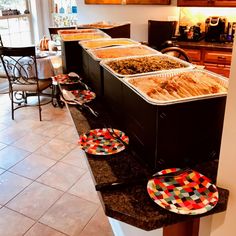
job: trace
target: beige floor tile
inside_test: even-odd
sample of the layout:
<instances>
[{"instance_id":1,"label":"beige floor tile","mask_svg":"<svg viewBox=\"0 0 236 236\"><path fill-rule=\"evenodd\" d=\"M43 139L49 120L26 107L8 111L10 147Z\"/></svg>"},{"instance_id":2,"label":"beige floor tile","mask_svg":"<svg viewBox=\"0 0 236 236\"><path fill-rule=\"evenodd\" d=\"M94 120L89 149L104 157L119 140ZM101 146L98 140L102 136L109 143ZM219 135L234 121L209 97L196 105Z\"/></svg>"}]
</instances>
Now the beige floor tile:
<instances>
[{"instance_id":1,"label":"beige floor tile","mask_svg":"<svg viewBox=\"0 0 236 236\"><path fill-rule=\"evenodd\" d=\"M6 171L7 170L5 170L1 168L0 169L0 174L1 174Z\"/></svg>"},{"instance_id":2,"label":"beige floor tile","mask_svg":"<svg viewBox=\"0 0 236 236\"><path fill-rule=\"evenodd\" d=\"M0 204L5 204L14 197L27 186L33 181L30 181L30 180L20 176L7 172L6 172L0 175Z\"/></svg>"},{"instance_id":3,"label":"beige floor tile","mask_svg":"<svg viewBox=\"0 0 236 236\"><path fill-rule=\"evenodd\" d=\"M59 162L51 168L41 176L37 179L37 181L58 189L63 191L67 191L85 172L85 170L60 162Z\"/></svg>"},{"instance_id":4,"label":"beige floor tile","mask_svg":"<svg viewBox=\"0 0 236 236\"><path fill-rule=\"evenodd\" d=\"M1 131L7 128L8 126L4 124L1 124L0 122L0 131Z\"/></svg>"},{"instance_id":5,"label":"beige floor tile","mask_svg":"<svg viewBox=\"0 0 236 236\"><path fill-rule=\"evenodd\" d=\"M45 121L42 126L39 127L33 130L34 133L40 134L53 138L58 135L59 138L61 134L62 134L67 130L71 127L70 126L65 124L60 124L59 122Z\"/></svg>"},{"instance_id":6,"label":"beige floor tile","mask_svg":"<svg viewBox=\"0 0 236 236\"><path fill-rule=\"evenodd\" d=\"M79 147L77 147L70 152L62 159L61 160L62 162L76 166L86 170L88 170L87 160L86 159L86 155L84 151Z\"/></svg>"},{"instance_id":7,"label":"beige floor tile","mask_svg":"<svg viewBox=\"0 0 236 236\"><path fill-rule=\"evenodd\" d=\"M90 175L88 171L87 173L80 178L77 182L68 192L79 197L83 198L83 199L91 201L96 203L100 203L99 196L98 198L97 192L95 189L95 187Z\"/></svg>"},{"instance_id":8,"label":"beige floor tile","mask_svg":"<svg viewBox=\"0 0 236 236\"><path fill-rule=\"evenodd\" d=\"M40 218L51 205L60 197L64 193L60 191L41 184L36 182L34 182L11 201L7 204L8 207L16 211L21 213L34 219L36 219Z\"/></svg>"},{"instance_id":9,"label":"beige floor tile","mask_svg":"<svg viewBox=\"0 0 236 236\"><path fill-rule=\"evenodd\" d=\"M7 169L11 167L20 161L25 158L29 155L30 155L30 152L24 150L16 147L10 146L8 146L1 150L0 151L0 167L4 169Z\"/></svg>"},{"instance_id":10,"label":"beige floor tile","mask_svg":"<svg viewBox=\"0 0 236 236\"><path fill-rule=\"evenodd\" d=\"M72 143L77 144L79 136L78 135L77 131L74 126L69 126L66 130L58 135L57 136L58 139L61 139L67 142L71 142Z\"/></svg>"},{"instance_id":11,"label":"beige floor tile","mask_svg":"<svg viewBox=\"0 0 236 236\"><path fill-rule=\"evenodd\" d=\"M4 207L0 209L0 235L3 236L21 236L35 223L33 220L26 217L16 212L10 210Z\"/></svg>"},{"instance_id":12,"label":"beige floor tile","mask_svg":"<svg viewBox=\"0 0 236 236\"><path fill-rule=\"evenodd\" d=\"M6 147L8 145L1 143L0 144L0 150Z\"/></svg>"},{"instance_id":13,"label":"beige floor tile","mask_svg":"<svg viewBox=\"0 0 236 236\"><path fill-rule=\"evenodd\" d=\"M65 236L65 234L59 232L54 229L51 228L47 226L40 223L36 223L24 236Z\"/></svg>"},{"instance_id":14,"label":"beige floor tile","mask_svg":"<svg viewBox=\"0 0 236 236\"><path fill-rule=\"evenodd\" d=\"M29 133L31 134L28 134L17 141L13 143L13 146L15 146L31 152L33 152L39 148L46 143L48 143L51 139L45 136L37 134Z\"/></svg>"},{"instance_id":15,"label":"beige floor tile","mask_svg":"<svg viewBox=\"0 0 236 236\"><path fill-rule=\"evenodd\" d=\"M42 174L49 168L57 162L55 161L33 153L23 160L11 168L10 171L15 173L26 177L34 180L40 176Z\"/></svg>"},{"instance_id":16,"label":"beige floor tile","mask_svg":"<svg viewBox=\"0 0 236 236\"><path fill-rule=\"evenodd\" d=\"M105 215L103 210L101 206L98 211L96 213L83 230L81 234L78 236L90 236L94 235L99 236L112 236L114 235L106 215Z\"/></svg>"},{"instance_id":17,"label":"beige floor tile","mask_svg":"<svg viewBox=\"0 0 236 236\"><path fill-rule=\"evenodd\" d=\"M55 160L59 160L76 147L76 145L57 139L54 138L49 142L38 149L35 153Z\"/></svg>"},{"instance_id":18,"label":"beige floor tile","mask_svg":"<svg viewBox=\"0 0 236 236\"><path fill-rule=\"evenodd\" d=\"M0 132L0 142L6 144L11 144L15 142L21 138L25 135L27 134L27 130L22 129L22 127L13 127L14 125L10 127L5 129L4 130ZM2 117L1 118L2 120Z\"/></svg>"},{"instance_id":19,"label":"beige floor tile","mask_svg":"<svg viewBox=\"0 0 236 236\"><path fill-rule=\"evenodd\" d=\"M98 205L79 198L70 194L66 194L54 204L40 220L43 223L62 232L67 234L71 236L77 236L82 230L89 220L95 213L98 208Z\"/></svg>"}]
</instances>

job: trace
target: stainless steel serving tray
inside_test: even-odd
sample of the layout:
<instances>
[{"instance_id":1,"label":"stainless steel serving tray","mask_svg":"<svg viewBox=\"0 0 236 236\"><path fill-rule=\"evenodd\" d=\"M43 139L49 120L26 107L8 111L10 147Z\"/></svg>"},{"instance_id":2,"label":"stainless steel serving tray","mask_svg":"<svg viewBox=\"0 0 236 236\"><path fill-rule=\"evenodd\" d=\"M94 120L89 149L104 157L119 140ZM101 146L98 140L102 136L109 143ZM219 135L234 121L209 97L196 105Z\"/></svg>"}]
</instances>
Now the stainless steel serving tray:
<instances>
[{"instance_id":1,"label":"stainless steel serving tray","mask_svg":"<svg viewBox=\"0 0 236 236\"><path fill-rule=\"evenodd\" d=\"M98 38L112 38L109 35L99 30L97 32L89 33L84 32L71 34L60 34L60 38L61 37L63 41L78 41L78 42L80 41L94 39L99 39L97 38L93 38L93 36L102 36ZM83 35L91 36L91 39L90 37L86 38L83 38Z\"/></svg>"},{"instance_id":2,"label":"stainless steel serving tray","mask_svg":"<svg viewBox=\"0 0 236 236\"><path fill-rule=\"evenodd\" d=\"M82 24L77 26L80 27L85 28L98 29L110 29L124 25L130 24L131 22L116 23L102 22L94 22L96 23L86 24ZM96 27L93 25L97 25L96 24L100 25L104 25L103 24L107 26L104 27Z\"/></svg>"},{"instance_id":3,"label":"stainless steel serving tray","mask_svg":"<svg viewBox=\"0 0 236 236\"><path fill-rule=\"evenodd\" d=\"M192 64L188 62L184 61L180 59L166 54L161 54L160 52L160 54L144 56L135 56L125 57L113 59L109 59L101 60L100 65L114 75L118 77L131 77L145 75L150 75L160 73L184 71L185 70L190 70L196 67ZM115 61L119 61L129 59L142 58L151 57L149 56L168 58L180 63L187 67L183 68L181 68L166 70L153 71L151 72L139 73L130 75L126 75L120 74L116 72L111 68L107 65L110 62Z\"/></svg>"},{"instance_id":4,"label":"stainless steel serving tray","mask_svg":"<svg viewBox=\"0 0 236 236\"><path fill-rule=\"evenodd\" d=\"M141 45L141 43L133 40L132 39L124 38L102 38L100 39L93 39L79 42L79 43L84 49L89 50L94 50L100 48L112 47L117 46L122 46L137 45ZM102 41L106 42L104 41L110 42L115 41L113 42L118 41L120 40L121 41L127 41L132 43L130 44L116 44L103 46L99 46L95 48L91 48L85 45L88 44L90 42Z\"/></svg>"},{"instance_id":5,"label":"stainless steel serving tray","mask_svg":"<svg viewBox=\"0 0 236 236\"><path fill-rule=\"evenodd\" d=\"M132 77L123 78L122 80L124 84L125 84L132 90L141 97L147 102L153 105L167 105L186 102L189 102L202 99L207 99L215 97L220 97L225 96L228 94L225 92L217 93L204 95L188 97L186 98L178 99L167 101L161 101L154 99L150 97L138 88L132 84L131 85L130 80L136 80L145 78L149 78L151 76L149 75L145 76ZM175 72L171 72L155 74L150 75L153 77L160 77L164 79L168 79L168 78L179 74L186 73L198 73L200 72L214 77L221 84L228 87L228 80L227 78L215 73L206 70L200 69L193 69L195 70L187 71L186 70ZM204 79L204 77L201 78Z\"/></svg>"},{"instance_id":6,"label":"stainless steel serving tray","mask_svg":"<svg viewBox=\"0 0 236 236\"><path fill-rule=\"evenodd\" d=\"M73 34L88 33L95 33L102 32L101 30L97 29L86 28L84 29L66 29L58 30L58 34Z\"/></svg>"},{"instance_id":7,"label":"stainless steel serving tray","mask_svg":"<svg viewBox=\"0 0 236 236\"><path fill-rule=\"evenodd\" d=\"M141 47L150 51L150 53L148 54L140 55L143 56L154 55L161 54L160 52L150 47L143 45L129 45L125 46L117 46L105 48L95 49L91 50L87 50L87 51L91 56L94 60L99 61L108 59L112 59L110 58L105 58L107 59L97 57L95 53L101 51L107 51L118 48L119 49L125 49L130 48ZM122 56L116 57L117 58L127 58L127 55ZM114 59L116 58L111 58Z\"/></svg>"}]
</instances>

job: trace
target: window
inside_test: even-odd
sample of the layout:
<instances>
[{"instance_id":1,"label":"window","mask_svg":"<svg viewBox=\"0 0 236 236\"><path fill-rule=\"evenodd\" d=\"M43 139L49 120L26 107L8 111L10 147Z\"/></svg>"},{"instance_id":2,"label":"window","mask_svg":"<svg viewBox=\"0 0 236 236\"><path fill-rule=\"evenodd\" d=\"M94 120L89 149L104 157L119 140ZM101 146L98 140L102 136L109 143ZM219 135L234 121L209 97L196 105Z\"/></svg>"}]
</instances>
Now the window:
<instances>
[{"instance_id":1,"label":"window","mask_svg":"<svg viewBox=\"0 0 236 236\"><path fill-rule=\"evenodd\" d=\"M26 14L24 13L29 13L29 8L28 1L26 0L0 0L0 8L1 12L4 10L18 10L20 14L12 15L0 16L0 33L2 37L3 43L4 45L9 46L27 46L32 44L31 18L31 14Z\"/></svg>"}]
</instances>

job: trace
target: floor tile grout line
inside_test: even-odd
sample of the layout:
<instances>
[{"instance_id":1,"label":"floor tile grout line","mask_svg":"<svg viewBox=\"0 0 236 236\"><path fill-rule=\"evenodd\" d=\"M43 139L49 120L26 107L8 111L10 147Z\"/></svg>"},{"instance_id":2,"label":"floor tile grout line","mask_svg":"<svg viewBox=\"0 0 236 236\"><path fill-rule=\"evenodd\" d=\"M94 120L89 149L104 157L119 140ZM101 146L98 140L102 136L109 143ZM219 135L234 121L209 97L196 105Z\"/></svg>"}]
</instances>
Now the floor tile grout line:
<instances>
[{"instance_id":1,"label":"floor tile grout line","mask_svg":"<svg viewBox=\"0 0 236 236\"><path fill-rule=\"evenodd\" d=\"M100 206L96 209L96 211L93 216L90 217L92 218L90 218L82 229L80 233L78 234L81 234L89 223L90 223L94 216L98 213Z\"/></svg>"},{"instance_id":2,"label":"floor tile grout line","mask_svg":"<svg viewBox=\"0 0 236 236\"><path fill-rule=\"evenodd\" d=\"M39 223L43 223L40 221L42 219L44 215L46 215L53 206L66 194L70 195L77 198L84 200L84 199L74 195L67 192L65 192L60 196L62 197L60 197L50 206L38 220ZM87 201L90 203L91 203L97 206L98 210L99 209L100 205L90 201L86 200ZM93 215L88 221L90 221L92 217L96 214L97 210L96 208L96 211ZM50 226L45 223L42 224L44 224L50 227L52 226ZM81 229L81 231L80 234L82 231ZM63 233L65 234L64 231Z\"/></svg>"}]
</instances>

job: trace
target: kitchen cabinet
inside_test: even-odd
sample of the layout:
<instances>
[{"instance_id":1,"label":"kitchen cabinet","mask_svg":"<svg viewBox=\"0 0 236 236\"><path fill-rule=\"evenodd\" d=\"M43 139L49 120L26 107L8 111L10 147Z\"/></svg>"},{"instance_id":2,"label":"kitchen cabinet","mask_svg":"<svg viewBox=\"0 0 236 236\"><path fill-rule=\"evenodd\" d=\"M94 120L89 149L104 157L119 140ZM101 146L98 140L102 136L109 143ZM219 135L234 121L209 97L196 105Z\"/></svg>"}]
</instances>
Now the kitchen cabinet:
<instances>
[{"instance_id":1,"label":"kitchen cabinet","mask_svg":"<svg viewBox=\"0 0 236 236\"><path fill-rule=\"evenodd\" d=\"M210 7L235 7L236 5L236 1L234 0L227 0L229 1L221 0L178 0L177 2L177 6L193 6L193 7L197 6Z\"/></svg>"},{"instance_id":2,"label":"kitchen cabinet","mask_svg":"<svg viewBox=\"0 0 236 236\"><path fill-rule=\"evenodd\" d=\"M187 52L188 55L191 59L193 63L198 65L202 65L206 68L205 69L209 70L218 74L220 74L226 77L229 77L230 67L232 55L232 52L228 51L218 50L204 49L198 49L184 48L184 46L180 46Z\"/></svg>"}]
</instances>

